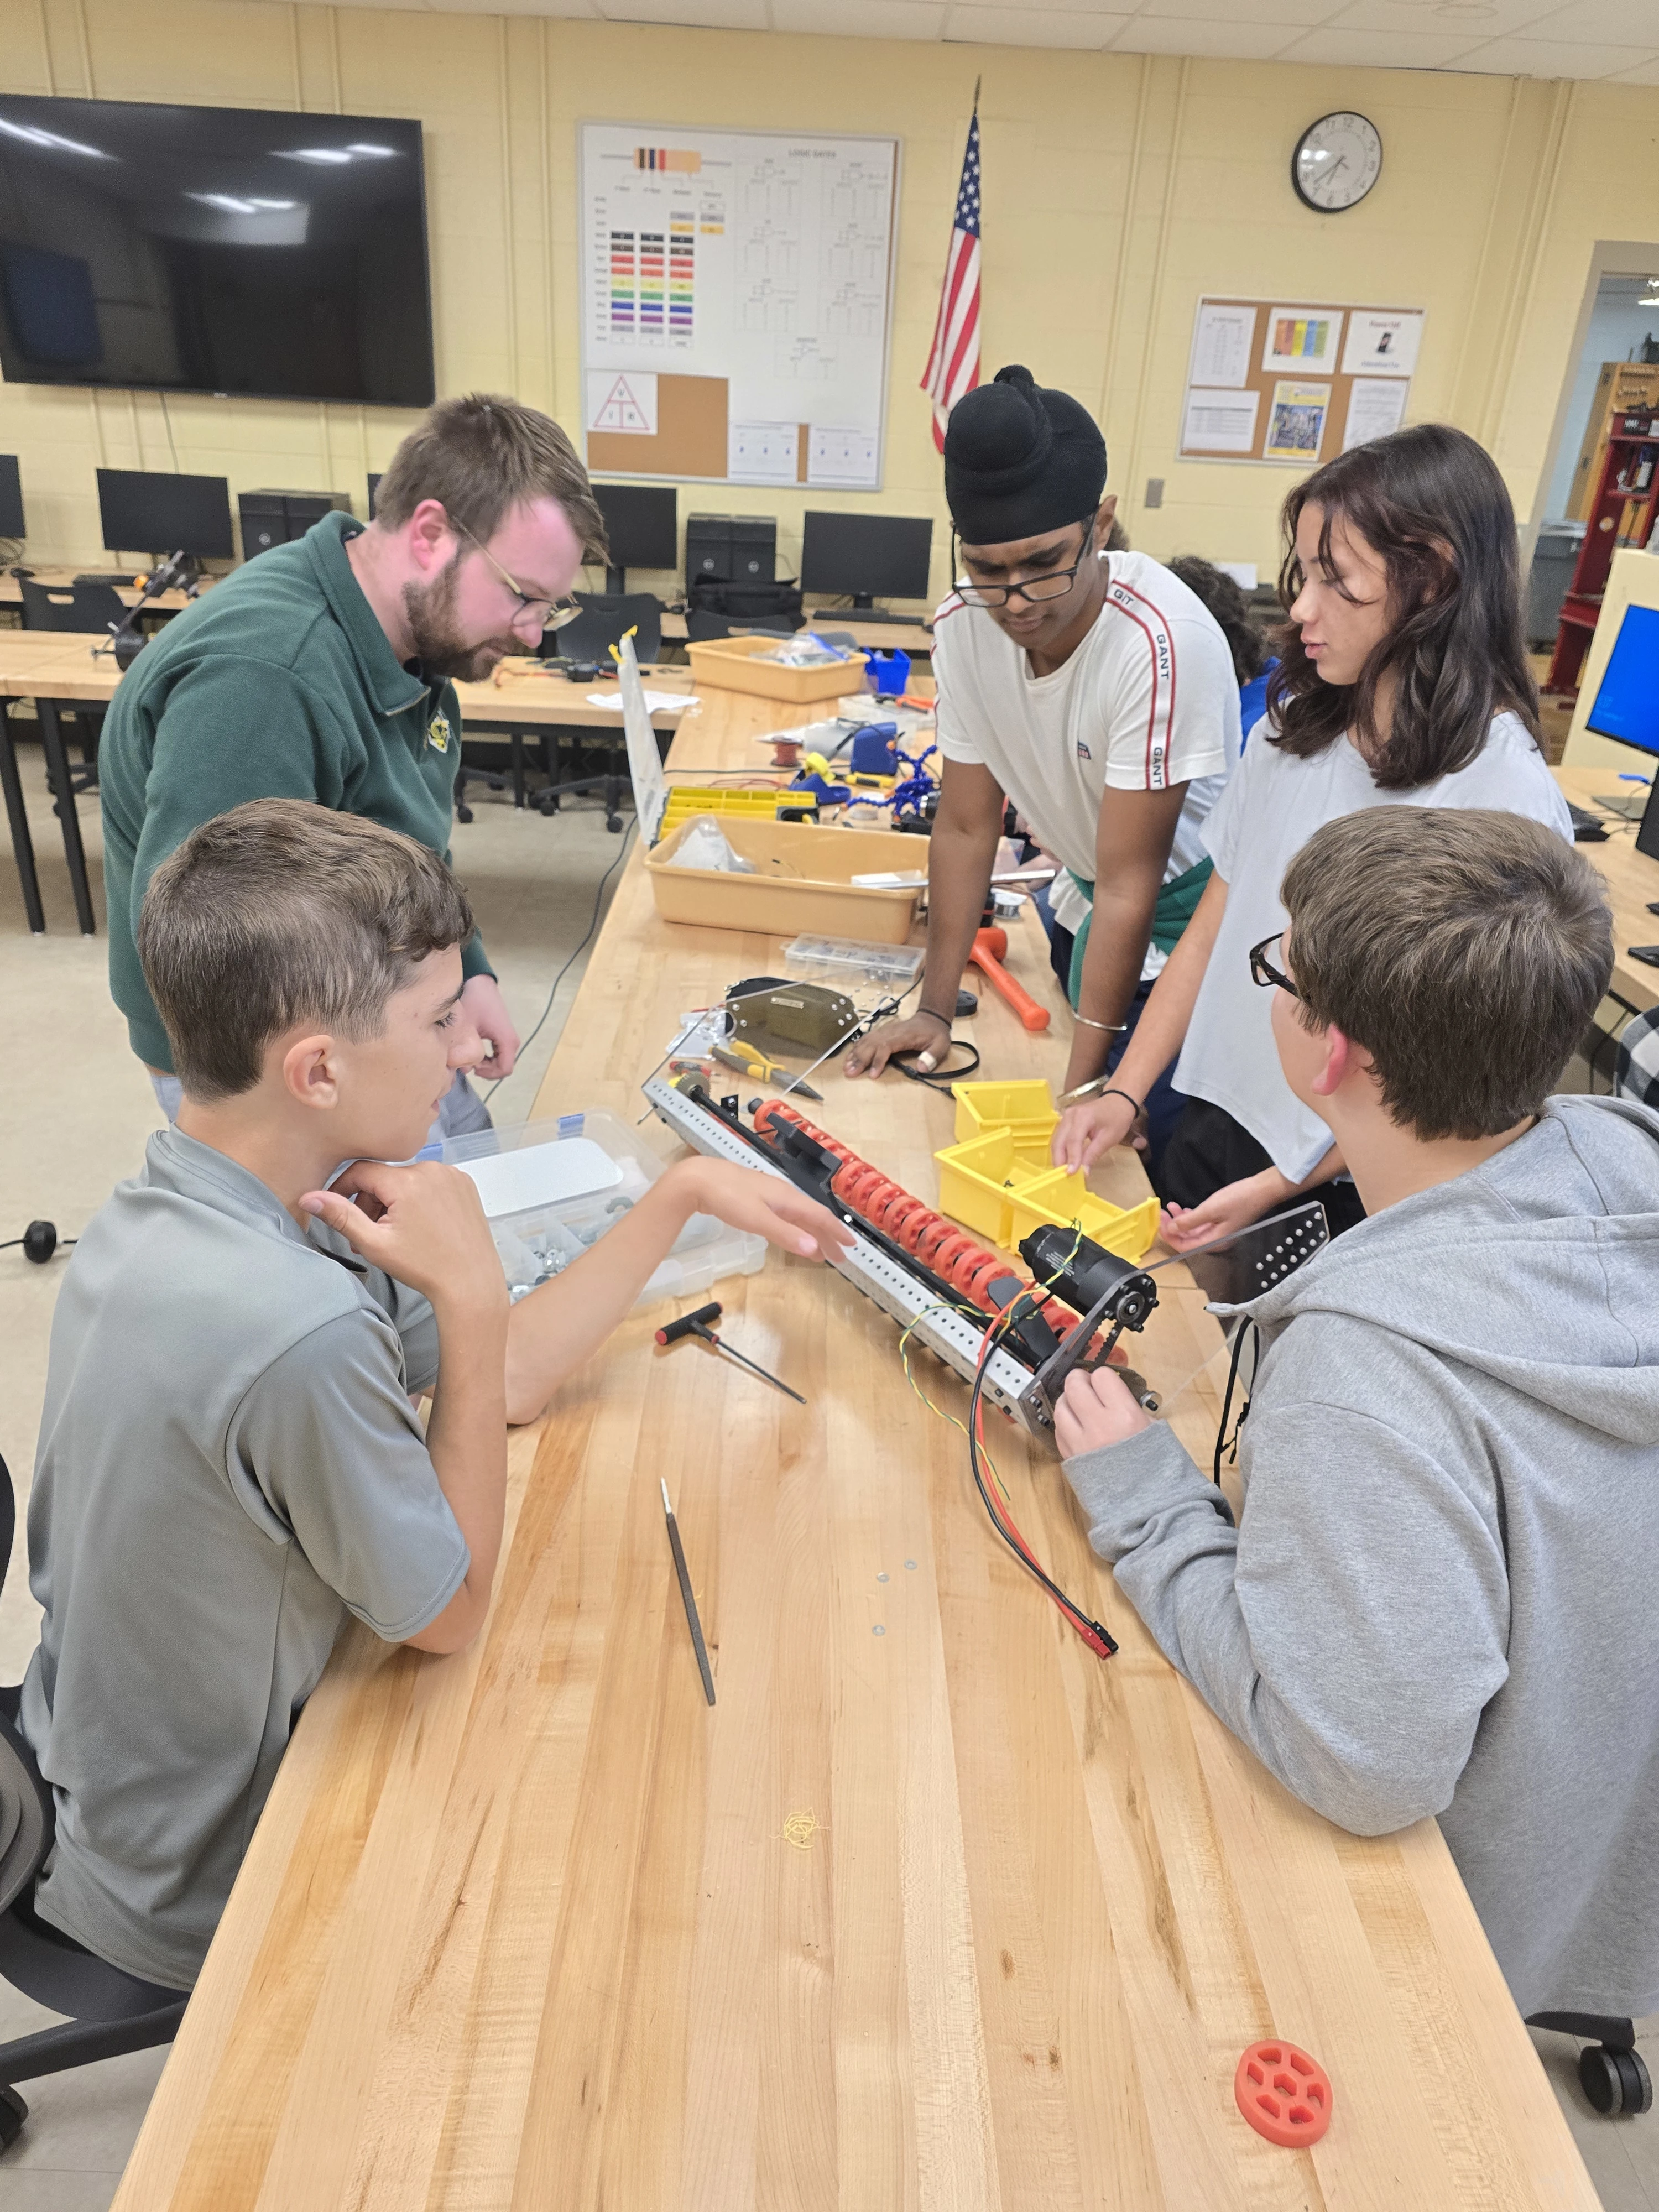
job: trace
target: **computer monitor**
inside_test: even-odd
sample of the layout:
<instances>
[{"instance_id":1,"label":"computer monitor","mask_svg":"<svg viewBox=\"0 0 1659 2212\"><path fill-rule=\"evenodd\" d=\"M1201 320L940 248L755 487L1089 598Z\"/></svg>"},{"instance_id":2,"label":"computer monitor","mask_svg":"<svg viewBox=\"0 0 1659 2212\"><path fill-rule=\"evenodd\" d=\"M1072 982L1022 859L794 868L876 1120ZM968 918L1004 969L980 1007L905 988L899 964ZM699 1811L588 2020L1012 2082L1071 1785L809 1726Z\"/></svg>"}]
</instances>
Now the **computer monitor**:
<instances>
[{"instance_id":1,"label":"computer monitor","mask_svg":"<svg viewBox=\"0 0 1659 2212\"><path fill-rule=\"evenodd\" d=\"M18 456L0 453L0 539L22 539L26 534Z\"/></svg>"},{"instance_id":2,"label":"computer monitor","mask_svg":"<svg viewBox=\"0 0 1659 2212\"><path fill-rule=\"evenodd\" d=\"M928 592L933 520L809 509L805 515L800 580L805 592L852 596L854 610L868 610L875 596L926 599Z\"/></svg>"},{"instance_id":3,"label":"computer monitor","mask_svg":"<svg viewBox=\"0 0 1659 2212\"><path fill-rule=\"evenodd\" d=\"M1626 609L1596 694L1589 707L1585 726L1589 730L1659 756L1659 608L1632 604Z\"/></svg>"},{"instance_id":4,"label":"computer monitor","mask_svg":"<svg viewBox=\"0 0 1659 2212\"><path fill-rule=\"evenodd\" d=\"M110 552L133 551L158 555L180 550L197 558L232 559L234 554L228 483L223 477L100 469L96 471L103 544Z\"/></svg>"},{"instance_id":5,"label":"computer monitor","mask_svg":"<svg viewBox=\"0 0 1659 2212\"><path fill-rule=\"evenodd\" d=\"M621 594L626 591L626 571L629 567L673 571L679 566L677 495L675 487L593 483L592 489L605 521L611 557L606 572L606 592Z\"/></svg>"}]
</instances>

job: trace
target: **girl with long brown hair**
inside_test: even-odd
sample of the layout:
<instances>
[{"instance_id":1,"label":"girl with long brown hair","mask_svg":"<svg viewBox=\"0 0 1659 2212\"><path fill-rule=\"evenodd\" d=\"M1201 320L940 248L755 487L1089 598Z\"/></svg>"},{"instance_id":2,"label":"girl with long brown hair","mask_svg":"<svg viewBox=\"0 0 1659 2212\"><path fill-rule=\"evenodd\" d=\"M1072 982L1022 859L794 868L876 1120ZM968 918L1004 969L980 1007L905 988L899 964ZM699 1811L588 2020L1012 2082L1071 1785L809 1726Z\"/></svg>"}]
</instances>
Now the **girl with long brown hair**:
<instances>
[{"instance_id":1,"label":"girl with long brown hair","mask_svg":"<svg viewBox=\"0 0 1659 2212\"><path fill-rule=\"evenodd\" d=\"M1166 1241L1182 1249L1247 1224L1302 1194L1321 1199L1335 1231L1363 1212L1325 1125L1292 1095L1279 1069L1268 1021L1272 993L1254 988L1251 954L1286 926L1279 890L1289 861L1322 823L1376 805L1499 808L1540 820L1571 839L1571 819L1537 743L1537 690L1525 657L1516 524L1509 495L1493 461L1474 441L1449 426L1424 424L1345 453L1295 489L1285 501L1280 596L1287 613L1264 717L1203 831L1215 868L1194 915L1154 988L1109 1092L1066 1114L1054 1140L1056 1160L1082 1167L1130 1136L1150 1086L1178 1052L1175 1085L1189 1101L1158 1168Z\"/></svg>"}]
</instances>

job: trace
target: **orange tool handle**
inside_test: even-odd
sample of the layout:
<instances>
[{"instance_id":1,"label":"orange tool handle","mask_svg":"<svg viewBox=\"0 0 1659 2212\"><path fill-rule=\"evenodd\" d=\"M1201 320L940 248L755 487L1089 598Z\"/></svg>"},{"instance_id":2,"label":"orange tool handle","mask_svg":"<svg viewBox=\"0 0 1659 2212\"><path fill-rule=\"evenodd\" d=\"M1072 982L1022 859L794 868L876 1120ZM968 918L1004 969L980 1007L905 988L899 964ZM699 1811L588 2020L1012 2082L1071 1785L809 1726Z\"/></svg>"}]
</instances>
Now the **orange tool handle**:
<instances>
[{"instance_id":1,"label":"orange tool handle","mask_svg":"<svg viewBox=\"0 0 1659 2212\"><path fill-rule=\"evenodd\" d=\"M1045 1030L1050 1024L1049 1012L1035 1001L1000 964L986 941L991 932L980 932L976 937L969 962L980 969L1018 1017L1028 1033Z\"/></svg>"}]
</instances>

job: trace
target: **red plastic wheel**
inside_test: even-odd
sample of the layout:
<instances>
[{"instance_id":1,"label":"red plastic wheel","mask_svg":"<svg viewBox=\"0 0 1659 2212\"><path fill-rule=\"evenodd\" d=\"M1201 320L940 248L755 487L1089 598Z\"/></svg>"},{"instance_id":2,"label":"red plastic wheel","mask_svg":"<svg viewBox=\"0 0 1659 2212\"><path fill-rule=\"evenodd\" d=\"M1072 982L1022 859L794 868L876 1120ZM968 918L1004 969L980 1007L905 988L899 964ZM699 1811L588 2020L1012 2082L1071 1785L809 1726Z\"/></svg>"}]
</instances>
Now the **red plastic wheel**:
<instances>
[{"instance_id":1,"label":"red plastic wheel","mask_svg":"<svg viewBox=\"0 0 1659 2212\"><path fill-rule=\"evenodd\" d=\"M1284 2148L1306 2148L1320 2141L1329 2125L1333 2103L1332 2084L1323 2068L1300 2047L1283 2039L1259 2040L1243 2051L1236 2070L1235 2095L1240 2112L1255 2130L1269 2141Z\"/></svg>"}]
</instances>

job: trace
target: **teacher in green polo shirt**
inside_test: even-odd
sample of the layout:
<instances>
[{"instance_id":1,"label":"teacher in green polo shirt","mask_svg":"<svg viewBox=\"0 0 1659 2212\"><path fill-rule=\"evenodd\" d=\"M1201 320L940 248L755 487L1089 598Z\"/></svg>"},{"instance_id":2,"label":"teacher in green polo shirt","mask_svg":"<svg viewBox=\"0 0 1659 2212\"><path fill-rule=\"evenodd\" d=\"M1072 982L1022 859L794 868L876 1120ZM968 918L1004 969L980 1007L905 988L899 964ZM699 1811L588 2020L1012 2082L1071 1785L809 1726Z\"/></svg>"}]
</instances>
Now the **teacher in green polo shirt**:
<instances>
[{"instance_id":1,"label":"teacher in green polo shirt","mask_svg":"<svg viewBox=\"0 0 1659 2212\"><path fill-rule=\"evenodd\" d=\"M546 416L507 398L475 395L438 404L399 447L378 489L375 520L366 527L335 513L294 543L249 562L180 616L140 656L118 690L104 726L100 757L112 990L170 1120L179 1102L166 1032L144 982L134 941L139 910L152 871L199 824L252 798L307 799L404 831L447 860L461 723L453 682L482 680L507 653L538 650L550 611L568 591L585 557L604 557L604 526L583 465L562 430ZM480 938L464 947L464 1004L490 1052L489 1075L510 1073L520 1044ZM488 1112L464 1074L458 1074L434 1135L489 1126Z\"/></svg>"}]
</instances>

